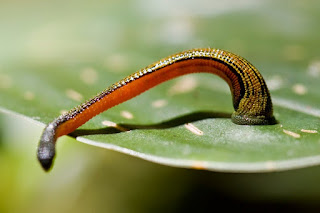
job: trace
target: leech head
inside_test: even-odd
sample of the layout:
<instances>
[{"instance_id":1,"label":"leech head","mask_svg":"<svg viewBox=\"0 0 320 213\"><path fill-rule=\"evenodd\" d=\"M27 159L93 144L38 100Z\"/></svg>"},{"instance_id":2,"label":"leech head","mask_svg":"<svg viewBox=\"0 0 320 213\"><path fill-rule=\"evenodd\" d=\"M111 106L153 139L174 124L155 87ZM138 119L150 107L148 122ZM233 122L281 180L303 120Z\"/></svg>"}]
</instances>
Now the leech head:
<instances>
[{"instance_id":1,"label":"leech head","mask_svg":"<svg viewBox=\"0 0 320 213\"><path fill-rule=\"evenodd\" d=\"M55 125L51 123L49 124L48 124L44 130L40 139L37 155L39 161L44 170L47 171L51 168L55 154L55 144L56 140L55 129Z\"/></svg>"}]
</instances>

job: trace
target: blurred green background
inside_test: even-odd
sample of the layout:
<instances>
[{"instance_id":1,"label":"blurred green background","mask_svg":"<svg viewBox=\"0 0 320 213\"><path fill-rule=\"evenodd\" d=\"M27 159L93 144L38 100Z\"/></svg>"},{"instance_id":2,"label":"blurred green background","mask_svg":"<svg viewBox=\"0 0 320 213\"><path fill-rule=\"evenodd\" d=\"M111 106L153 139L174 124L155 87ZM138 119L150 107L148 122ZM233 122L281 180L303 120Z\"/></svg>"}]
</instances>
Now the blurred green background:
<instances>
[{"instance_id":1,"label":"blurred green background","mask_svg":"<svg viewBox=\"0 0 320 213\"><path fill-rule=\"evenodd\" d=\"M320 3L316 1L257 1L253 0L237 1L220 1L204 0L200 1L180 0L169 1L145 0L130 1L120 0L80 2L76 1L31 1L0 1L0 70L23 69L30 66L55 65L84 67L89 64L98 64L108 72L122 72L129 69L134 71L147 65L154 60L175 52L197 47L215 47L229 50L250 59L255 65L264 67L270 70L266 75L273 76L280 70L289 77L286 81L295 81L291 74L293 69L299 78L316 61L320 60L319 28L320 18ZM276 173L246 174L234 174L199 171L162 166L119 153L86 145L65 137L58 144L59 153L54 170L49 173L43 173L35 157L37 142L43 128L18 116L0 114L0 212L179 212L191 210L197 211L206 209L241 210L248 208L258 211L284 210L297 211L304 210L315 211L320 210L320 167L316 167ZM317 97L318 91L312 91L305 103L316 106L320 104L312 100L312 96ZM291 89L283 88L272 93L285 96ZM3 88L11 82L1 82ZM315 76L319 75L319 71L315 71Z\"/></svg>"}]
</instances>

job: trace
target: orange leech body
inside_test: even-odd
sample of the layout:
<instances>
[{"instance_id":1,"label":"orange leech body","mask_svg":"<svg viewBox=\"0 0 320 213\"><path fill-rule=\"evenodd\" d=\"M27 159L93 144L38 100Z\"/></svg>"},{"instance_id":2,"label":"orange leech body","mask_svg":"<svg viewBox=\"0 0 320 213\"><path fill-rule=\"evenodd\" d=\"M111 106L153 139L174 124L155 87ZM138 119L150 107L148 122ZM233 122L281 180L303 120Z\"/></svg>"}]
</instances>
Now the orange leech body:
<instances>
[{"instance_id":1,"label":"orange leech body","mask_svg":"<svg viewBox=\"0 0 320 213\"><path fill-rule=\"evenodd\" d=\"M232 121L237 124L252 125L262 125L275 123L270 95L264 80L256 68L243 58L232 53L223 50L207 48L209 49L195 49L172 55L136 72L111 86L93 98L78 106L67 113L59 117L47 125L41 137L38 152L38 159L45 170L50 170L55 153L55 143L58 137L69 134L95 116L108 109L132 98L157 85L166 81L183 75L202 72L216 74L225 80L228 84L232 94L233 104L235 111L232 116Z\"/></svg>"},{"instance_id":2,"label":"orange leech body","mask_svg":"<svg viewBox=\"0 0 320 213\"><path fill-rule=\"evenodd\" d=\"M232 75L231 71L228 68L228 67L215 61L211 61L203 59L195 59L192 61L184 61L162 68L156 72L151 75L146 75L142 77L138 80L133 81L121 87L109 94L105 96L98 101L91 105L84 111L81 113L77 114L75 118L67 121L61 124L57 130L57 135L58 137L69 134L95 116L105 111L110 108L128 100L140 94L161 83L177 77L183 75L193 73L202 72L206 72L216 74L227 80L228 83L231 87L232 83L228 80L236 79L236 76ZM239 85L236 84L237 80L234 80L235 88L232 89L236 92L235 96L239 98ZM227 78L225 73L228 73L230 77L232 76L233 78Z\"/></svg>"}]
</instances>

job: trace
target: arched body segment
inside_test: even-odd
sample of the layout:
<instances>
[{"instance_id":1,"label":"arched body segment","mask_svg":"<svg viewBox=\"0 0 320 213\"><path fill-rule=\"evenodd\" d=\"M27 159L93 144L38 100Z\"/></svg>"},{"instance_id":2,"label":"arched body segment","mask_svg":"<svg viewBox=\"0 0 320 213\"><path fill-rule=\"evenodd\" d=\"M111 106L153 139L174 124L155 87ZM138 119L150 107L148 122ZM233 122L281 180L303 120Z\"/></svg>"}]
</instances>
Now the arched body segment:
<instances>
[{"instance_id":1,"label":"arched body segment","mask_svg":"<svg viewBox=\"0 0 320 213\"><path fill-rule=\"evenodd\" d=\"M38 159L45 170L50 169L55 153L55 142L58 137L69 134L95 116L104 111L112 107L130 99L159 84L182 75L202 72L216 74L225 80L229 85L231 92L235 111L232 115L232 121L237 124L244 125L265 125L275 123L272 106L271 98L265 82L263 78L256 68L243 58L227 51L216 49L208 48L206 49L194 49L169 56L145 68L138 71L114 84L91 99L69 111L69 112L56 118L53 122L49 123L42 134L38 150Z\"/></svg>"}]
</instances>

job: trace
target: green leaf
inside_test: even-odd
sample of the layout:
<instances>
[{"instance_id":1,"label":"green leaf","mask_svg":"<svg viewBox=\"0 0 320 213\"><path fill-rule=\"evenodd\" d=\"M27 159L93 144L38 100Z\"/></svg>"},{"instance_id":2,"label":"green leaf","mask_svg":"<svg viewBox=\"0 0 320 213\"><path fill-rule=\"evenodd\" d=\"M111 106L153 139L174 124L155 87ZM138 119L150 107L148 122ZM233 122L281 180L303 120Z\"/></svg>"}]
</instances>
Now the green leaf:
<instances>
[{"instance_id":1,"label":"green leaf","mask_svg":"<svg viewBox=\"0 0 320 213\"><path fill-rule=\"evenodd\" d=\"M135 11L125 11L129 17L135 17L134 26L131 19L125 19L112 12L114 8L108 8L109 12L99 11L96 15L74 20L57 19L54 25L47 26L45 22L35 22L31 29L16 29L16 33L25 35L24 46L13 42L13 47L5 47L13 53L2 57L2 65L0 75L0 111L10 114L17 114L42 125L51 121L63 111L70 109L117 81L155 61L170 54L193 47L210 46L229 50L245 57L255 65L266 79L273 99L275 116L280 124L269 126L241 126L231 123L230 116L233 110L229 90L225 82L217 77L206 74L189 75L163 84L127 102L113 108L94 118L72 134L78 141L100 147L114 150L155 162L173 166L220 171L243 172L274 171L297 168L320 164L320 107L319 81L320 77L319 45L318 40L319 31L318 27L319 13L310 13L299 14L306 23L283 26L282 20L278 21L279 14L266 5L253 10L255 14L240 12L236 18L227 14L202 18L194 16L188 21L177 19L176 24L186 28L186 35L171 30L177 26L169 20L164 22L149 14L154 25L148 27L143 18L135 16ZM115 123L122 128L105 127L111 122ZM189 89L179 90L180 84L189 85ZM243 28L236 29L237 23L245 23ZM305 33L290 33L298 28ZM265 15L269 12L276 12L272 17ZM92 23L107 27L95 28ZM111 17L119 22L108 22ZM7 31L7 41L11 41L10 36ZM167 36L171 33L179 38Z\"/></svg>"}]
</instances>

